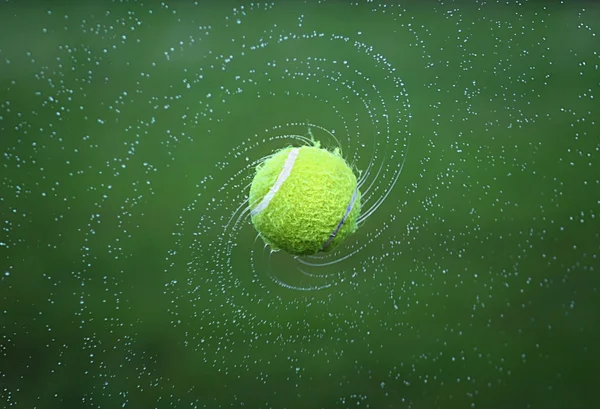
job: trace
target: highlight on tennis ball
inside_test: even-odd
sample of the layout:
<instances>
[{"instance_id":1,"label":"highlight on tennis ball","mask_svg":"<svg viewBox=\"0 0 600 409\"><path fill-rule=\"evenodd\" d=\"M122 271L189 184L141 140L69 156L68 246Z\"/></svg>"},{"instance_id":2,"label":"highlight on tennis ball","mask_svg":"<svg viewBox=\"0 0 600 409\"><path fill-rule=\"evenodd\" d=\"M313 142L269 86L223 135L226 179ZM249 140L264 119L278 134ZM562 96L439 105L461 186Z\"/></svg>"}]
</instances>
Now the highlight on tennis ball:
<instances>
[{"instance_id":1,"label":"highlight on tennis ball","mask_svg":"<svg viewBox=\"0 0 600 409\"><path fill-rule=\"evenodd\" d=\"M341 155L339 149L329 150L320 147L316 141L313 146L287 147L274 153L259 164L250 189L249 200L252 223L263 240L274 250L282 250L294 255L313 255L320 252L328 252L340 245L349 235L356 231L360 207L361 195L357 185L357 178L349 165Z\"/></svg>"}]
</instances>

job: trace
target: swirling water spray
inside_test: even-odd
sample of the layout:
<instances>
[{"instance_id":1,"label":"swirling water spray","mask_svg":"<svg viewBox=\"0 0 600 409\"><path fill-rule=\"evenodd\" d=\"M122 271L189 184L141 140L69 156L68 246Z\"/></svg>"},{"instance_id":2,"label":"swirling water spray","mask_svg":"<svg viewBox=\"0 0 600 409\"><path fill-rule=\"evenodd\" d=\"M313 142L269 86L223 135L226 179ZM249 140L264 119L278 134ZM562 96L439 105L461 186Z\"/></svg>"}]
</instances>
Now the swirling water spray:
<instances>
[{"instance_id":1,"label":"swirling water spray","mask_svg":"<svg viewBox=\"0 0 600 409\"><path fill-rule=\"evenodd\" d=\"M408 127L410 108L404 86L395 69L371 46L361 41L359 32L352 36L326 32L308 32L300 28L291 32L287 26L274 23L258 35L255 43L248 35L238 35L232 29L232 43L239 45L228 57L216 56L212 71L203 73L206 78L229 71L228 64L237 61L237 65L230 73L240 85L233 91L224 88L222 95L225 107L242 94L259 109L272 103L290 104L289 119L297 116L293 110L297 105L327 107L327 117L318 112L319 121L280 121L265 114L258 123L266 128L249 136L246 142L233 148L231 154L218 163L216 173L209 175L210 179L223 180L223 174L229 179L217 189L208 206L203 211L200 197L188 206L186 216L177 235L191 234L189 212L203 214L193 232L195 239L188 244L192 252L188 269L191 277L207 268L206 259L210 259L217 275L235 277L231 283L243 282L237 271L247 270L246 266L233 266L233 260L239 259L238 251L250 251L250 264L255 283L264 287L266 277L286 288L300 290L320 289L339 284L352 273L352 257L359 257L361 249L369 245L369 226L355 238L333 254L294 258L280 254L263 253L260 242L253 238L253 249L244 244L243 231L249 227L243 211L247 206L245 200L254 167L274 149L290 143L303 144L312 137L322 140L327 146L339 146L347 160L361 172L359 184L364 196L361 226L380 207L397 182L405 160L410 137ZM202 233L208 222L223 228L215 241ZM315 53L311 44L332 44L330 54ZM221 223L212 218L222 219L221 213L230 213L228 221ZM293 56L281 57L281 51L293 48ZM243 165L238 161L243 157L247 160ZM271 87L272 82L278 82L277 87ZM180 253L176 247L171 253Z\"/></svg>"}]
</instances>

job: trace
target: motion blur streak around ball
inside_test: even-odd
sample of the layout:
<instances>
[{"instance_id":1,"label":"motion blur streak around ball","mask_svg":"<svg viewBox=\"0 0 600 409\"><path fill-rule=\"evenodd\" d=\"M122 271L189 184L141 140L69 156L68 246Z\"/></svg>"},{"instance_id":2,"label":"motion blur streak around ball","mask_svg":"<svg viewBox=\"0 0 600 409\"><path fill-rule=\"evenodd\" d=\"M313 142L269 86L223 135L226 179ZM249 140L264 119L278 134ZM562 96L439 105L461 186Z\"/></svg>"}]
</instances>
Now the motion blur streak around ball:
<instances>
[{"instance_id":1,"label":"motion blur streak around ball","mask_svg":"<svg viewBox=\"0 0 600 409\"><path fill-rule=\"evenodd\" d=\"M250 190L249 199L252 223L265 242L274 250L283 250L294 255L310 255L331 250L335 248L357 229L357 220L360 213L360 195L355 174L337 149L333 151L322 149L317 142L314 146L292 147L284 148L268 158L258 166Z\"/></svg>"}]
</instances>

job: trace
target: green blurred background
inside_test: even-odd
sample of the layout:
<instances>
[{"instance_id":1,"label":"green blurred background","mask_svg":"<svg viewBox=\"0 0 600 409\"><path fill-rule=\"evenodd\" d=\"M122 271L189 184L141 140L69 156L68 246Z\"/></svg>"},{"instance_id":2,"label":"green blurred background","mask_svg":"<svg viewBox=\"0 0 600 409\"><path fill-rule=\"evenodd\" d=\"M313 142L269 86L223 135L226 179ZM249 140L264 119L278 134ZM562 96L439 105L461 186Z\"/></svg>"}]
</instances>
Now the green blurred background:
<instances>
[{"instance_id":1,"label":"green blurred background","mask_svg":"<svg viewBox=\"0 0 600 409\"><path fill-rule=\"evenodd\" d=\"M600 218L599 46L600 8L591 2L341 2L337 1L211 2L6 1L0 4L0 389L0 406L20 408L466 408L589 408L595 400L600 358L599 294ZM363 172L366 220L338 253L325 258L297 259L264 249L243 210L253 167L264 156L307 135L309 127L327 147L339 143L349 161Z\"/></svg>"}]
</instances>

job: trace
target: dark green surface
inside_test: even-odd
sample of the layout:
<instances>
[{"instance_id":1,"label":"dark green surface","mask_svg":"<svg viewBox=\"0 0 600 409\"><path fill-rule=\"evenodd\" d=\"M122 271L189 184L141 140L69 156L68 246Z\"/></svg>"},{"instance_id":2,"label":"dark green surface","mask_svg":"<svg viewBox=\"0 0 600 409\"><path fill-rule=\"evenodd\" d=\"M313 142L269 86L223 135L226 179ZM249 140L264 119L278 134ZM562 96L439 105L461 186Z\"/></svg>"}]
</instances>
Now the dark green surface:
<instances>
[{"instance_id":1,"label":"dark green surface","mask_svg":"<svg viewBox=\"0 0 600 409\"><path fill-rule=\"evenodd\" d=\"M0 315L0 406L23 408L347 408L591 408L597 400L599 349L600 190L599 63L600 8L589 1L544 7L540 1L518 5L412 2L402 7L368 2L354 7L337 2L279 2L240 6L241 2L188 2L140 3L12 1L0 4ZM282 146L300 141L282 135L308 135L309 124L325 145L336 144L319 126L335 133L347 159L364 172L365 209L375 210L334 258L298 260L264 250L243 210L255 162Z\"/></svg>"}]
</instances>

